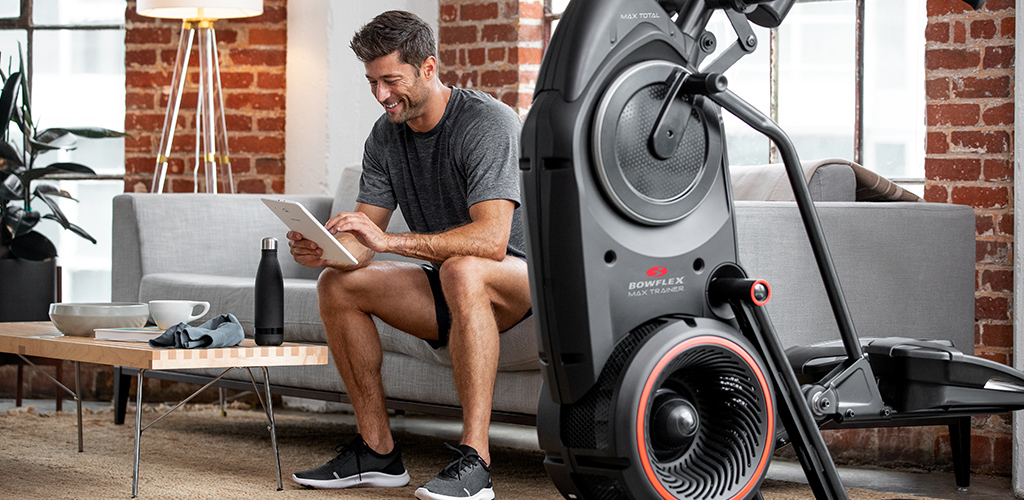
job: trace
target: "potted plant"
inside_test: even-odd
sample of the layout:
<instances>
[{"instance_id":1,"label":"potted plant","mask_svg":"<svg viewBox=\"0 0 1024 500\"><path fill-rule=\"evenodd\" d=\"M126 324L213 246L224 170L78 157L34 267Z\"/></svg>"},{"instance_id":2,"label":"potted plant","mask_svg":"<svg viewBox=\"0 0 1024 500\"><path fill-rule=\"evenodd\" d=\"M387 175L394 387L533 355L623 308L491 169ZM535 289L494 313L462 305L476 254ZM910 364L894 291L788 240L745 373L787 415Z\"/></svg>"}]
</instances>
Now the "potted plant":
<instances>
[{"instance_id":1,"label":"potted plant","mask_svg":"<svg viewBox=\"0 0 1024 500\"><path fill-rule=\"evenodd\" d=\"M49 304L55 300L55 267L56 247L49 239L33 229L41 220L50 220L96 244L95 239L82 228L70 222L56 202L60 198L75 200L68 192L46 182L36 182L48 174L71 173L82 175L96 175L92 168L77 163L59 162L40 167L35 166L37 159L48 152L75 149L78 138L128 137L124 133L96 127L38 129L32 113L30 94L22 60L20 71L7 75L0 71L3 88L0 98L0 122L3 126L0 144L0 277L0 321L45 320ZM15 125L22 134L21 141L11 141L9 131Z\"/></svg>"}]
</instances>

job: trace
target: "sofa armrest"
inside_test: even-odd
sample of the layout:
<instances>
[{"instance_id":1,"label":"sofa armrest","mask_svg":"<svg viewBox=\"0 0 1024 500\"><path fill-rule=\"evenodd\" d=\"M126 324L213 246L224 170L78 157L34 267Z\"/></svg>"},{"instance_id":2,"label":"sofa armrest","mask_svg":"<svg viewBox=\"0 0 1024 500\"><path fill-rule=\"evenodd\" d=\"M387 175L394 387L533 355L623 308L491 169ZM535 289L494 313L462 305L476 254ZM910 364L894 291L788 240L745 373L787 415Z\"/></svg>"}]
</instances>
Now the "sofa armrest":
<instances>
[{"instance_id":1,"label":"sofa armrest","mask_svg":"<svg viewBox=\"0 0 1024 500\"><path fill-rule=\"evenodd\" d=\"M141 276L157 273L186 273L245 277L254 276L260 257L260 240L267 236L277 237L280 242L278 256L284 276L288 278L315 278L320 271L295 264L284 243L287 227L259 200L267 195L149 194L127 193L115 197L113 201L112 298L116 301L138 301ZM322 221L329 219L332 197L325 195L286 195L287 199L300 202L315 216Z\"/></svg>"},{"instance_id":2,"label":"sofa armrest","mask_svg":"<svg viewBox=\"0 0 1024 500\"><path fill-rule=\"evenodd\" d=\"M970 206L915 202L869 203L860 202L823 202L815 205L857 332L861 338L898 336L915 338L952 340L958 349L971 355L974 345L975 218ZM741 262L751 277L769 280L774 295L767 307L784 346L806 345L840 338L810 246L795 203L789 202L736 202L737 237Z\"/></svg>"}]
</instances>

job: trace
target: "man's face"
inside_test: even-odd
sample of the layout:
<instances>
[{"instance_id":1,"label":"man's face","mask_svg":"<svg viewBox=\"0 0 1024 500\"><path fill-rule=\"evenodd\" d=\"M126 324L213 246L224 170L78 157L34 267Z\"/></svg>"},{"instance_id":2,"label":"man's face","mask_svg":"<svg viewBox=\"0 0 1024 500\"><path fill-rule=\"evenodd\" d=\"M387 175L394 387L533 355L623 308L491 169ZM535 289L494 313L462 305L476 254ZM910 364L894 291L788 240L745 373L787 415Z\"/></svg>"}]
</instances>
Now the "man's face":
<instances>
[{"instance_id":1,"label":"man's face","mask_svg":"<svg viewBox=\"0 0 1024 500\"><path fill-rule=\"evenodd\" d=\"M414 66L401 62L397 51L390 54L368 62L364 64L366 71L366 78L375 97L385 108L389 121L396 124L400 124L421 116L429 95L429 89L422 71L417 72Z\"/></svg>"}]
</instances>

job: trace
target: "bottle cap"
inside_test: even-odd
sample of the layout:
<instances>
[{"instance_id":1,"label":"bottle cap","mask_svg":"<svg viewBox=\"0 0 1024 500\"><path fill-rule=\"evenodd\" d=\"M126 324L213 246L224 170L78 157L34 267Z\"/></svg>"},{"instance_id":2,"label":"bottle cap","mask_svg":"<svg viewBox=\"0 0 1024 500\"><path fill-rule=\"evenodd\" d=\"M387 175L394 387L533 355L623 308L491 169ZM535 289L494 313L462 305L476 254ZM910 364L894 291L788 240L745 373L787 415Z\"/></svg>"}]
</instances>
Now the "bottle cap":
<instances>
[{"instance_id":1,"label":"bottle cap","mask_svg":"<svg viewBox=\"0 0 1024 500\"><path fill-rule=\"evenodd\" d=\"M263 250L277 250L277 239L272 237L265 237L262 239L261 248Z\"/></svg>"}]
</instances>

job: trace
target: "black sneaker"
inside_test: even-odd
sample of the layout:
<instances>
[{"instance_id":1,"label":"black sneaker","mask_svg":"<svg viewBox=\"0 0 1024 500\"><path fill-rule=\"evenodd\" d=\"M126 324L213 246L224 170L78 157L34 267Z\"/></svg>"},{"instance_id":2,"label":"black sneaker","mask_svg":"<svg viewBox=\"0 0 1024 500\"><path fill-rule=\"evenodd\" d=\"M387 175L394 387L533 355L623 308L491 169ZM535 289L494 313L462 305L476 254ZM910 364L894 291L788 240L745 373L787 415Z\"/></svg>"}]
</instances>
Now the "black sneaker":
<instances>
[{"instance_id":1,"label":"black sneaker","mask_svg":"<svg viewBox=\"0 0 1024 500\"><path fill-rule=\"evenodd\" d=\"M490 500L495 498L490 477L490 469L482 460L475 449L466 445L460 445L456 448L446 443L445 446L454 452L451 462L444 468L438 476L416 490L415 495L419 500Z\"/></svg>"},{"instance_id":2,"label":"black sneaker","mask_svg":"<svg viewBox=\"0 0 1024 500\"><path fill-rule=\"evenodd\" d=\"M402 463L400 447L397 441L393 450L388 455L382 455L375 452L367 445L359 433L346 445L340 445L336 448L337 456L320 467L292 474L293 481L302 485L318 488L379 487L401 487L407 485L410 479L409 475Z\"/></svg>"}]
</instances>

